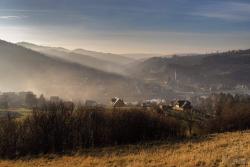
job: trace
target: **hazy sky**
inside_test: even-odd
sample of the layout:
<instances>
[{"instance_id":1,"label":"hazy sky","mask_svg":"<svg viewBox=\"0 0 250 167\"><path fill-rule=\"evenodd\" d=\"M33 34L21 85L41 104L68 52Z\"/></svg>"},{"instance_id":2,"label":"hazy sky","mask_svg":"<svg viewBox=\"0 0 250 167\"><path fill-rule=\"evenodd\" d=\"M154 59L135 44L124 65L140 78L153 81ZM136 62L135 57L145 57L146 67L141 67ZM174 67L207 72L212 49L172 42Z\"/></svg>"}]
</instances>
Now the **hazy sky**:
<instances>
[{"instance_id":1,"label":"hazy sky","mask_svg":"<svg viewBox=\"0 0 250 167\"><path fill-rule=\"evenodd\" d=\"M60 46L72 49L77 48L117 53L134 53L138 52L149 53L162 53L166 54L179 53L209 52L218 50L239 49L250 48L250 0L0 0L0 38L11 42L26 41L46 45Z\"/></svg>"}]
</instances>

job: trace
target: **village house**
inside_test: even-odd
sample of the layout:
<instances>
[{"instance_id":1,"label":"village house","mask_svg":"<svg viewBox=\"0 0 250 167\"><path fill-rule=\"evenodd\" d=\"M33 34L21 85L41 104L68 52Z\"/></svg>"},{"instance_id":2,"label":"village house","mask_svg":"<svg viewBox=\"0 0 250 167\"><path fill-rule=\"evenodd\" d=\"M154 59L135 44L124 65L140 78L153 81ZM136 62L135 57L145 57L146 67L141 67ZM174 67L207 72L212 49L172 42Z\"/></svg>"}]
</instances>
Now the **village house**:
<instances>
[{"instance_id":1,"label":"village house","mask_svg":"<svg viewBox=\"0 0 250 167\"><path fill-rule=\"evenodd\" d=\"M92 100L86 100L85 102L85 106L88 107L96 107L98 105L96 101Z\"/></svg>"},{"instance_id":2,"label":"village house","mask_svg":"<svg viewBox=\"0 0 250 167\"><path fill-rule=\"evenodd\" d=\"M166 100L162 99L152 99L150 100L146 100L142 102L141 106L144 107L150 107L159 106L165 104L166 104Z\"/></svg>"},{"instance_id":3,"label":"village house","mask_svg":"<svg viewBox=\"0 0 250 167\"><path fill-rule=\"evenodd\" d=\"M111 99L112 106L115 107L124 107L125 105L124 101L122 101L124 100L117 97L115 97Z\"/></svg>"},{"instance_id":4,"label":"village house","mask_svg":"<svg viewBox=\"0 0 250 167\"><path fill-rule=\"evenodd\" d=\"M172 109L176 111L184 111L192 108L191 102L187 100L178 100L172 103Z\"/></svg>"},{"instance_id":5,"label":"village house","mask_svg":"<svg viewBox=\"0 0 250 167\"><path fill-rule=\"evenodd\" d=\"M54 103L58 103L62 100L57 96L51 96L50 99L51 102Z\"/></svg>"}]
</instances>

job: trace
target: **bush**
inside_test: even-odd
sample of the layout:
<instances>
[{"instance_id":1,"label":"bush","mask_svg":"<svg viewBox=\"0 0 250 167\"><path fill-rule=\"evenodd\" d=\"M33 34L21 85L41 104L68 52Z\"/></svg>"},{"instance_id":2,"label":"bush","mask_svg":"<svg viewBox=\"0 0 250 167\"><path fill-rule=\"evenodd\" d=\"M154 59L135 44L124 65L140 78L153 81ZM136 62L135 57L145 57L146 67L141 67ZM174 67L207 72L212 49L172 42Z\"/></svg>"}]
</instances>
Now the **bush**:
<instances>
[{"instance_id":1,"label":"bush","mask_svg":"<svg viewBox=\"0 0 250 167\"><path fill-rule=\"evenodd\" d=\"M243 96L237 95L233 96L229 94L216 94L218 95L213 95L213 101L210 100L212 99L207 99L210 101L204 108L208 108L206 106L213 106L212 110L214 110L215 117L214 118L207 121L207 129L210 133L217 132L233 131L240 130L245 130L250 128L250 100L249 96Z\"/></svg>"},{"instance_id":2,"label":"bush","mask_svg":"<svg viewBox=\"0 0 250 167\"><path fill-rule=\"evenodd\" d=\"M166 117L159 114L141 109L136 109L110 110L103 108L93 108L91 109L80 106L76 107L62 103L56 104L50 103L40 109L36 108L30 116L28 116L21 120L16 120L9 118L0 121L0 156L9 158L18 156L22 156L30 154L51 153L59 153L78 150L90 147L97 147L109 145L124 144L155 140L171 137L181 137L185 134L185 129L178 121L173 118Z\"/></svg>"}]
</instances>

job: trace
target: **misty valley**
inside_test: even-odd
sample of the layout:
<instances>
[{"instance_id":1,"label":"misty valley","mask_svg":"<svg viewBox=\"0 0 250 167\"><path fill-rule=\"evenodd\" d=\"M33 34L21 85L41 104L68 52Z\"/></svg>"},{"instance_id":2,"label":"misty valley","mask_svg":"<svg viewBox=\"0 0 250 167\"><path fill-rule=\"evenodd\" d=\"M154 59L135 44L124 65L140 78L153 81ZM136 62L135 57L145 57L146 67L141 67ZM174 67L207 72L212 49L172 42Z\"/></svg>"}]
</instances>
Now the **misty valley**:
<instances>
[{"instance_id":1,"label":"misty valley","mask_svg":"<svg viewBox=\"0 0 250 167\"><path fill-rule=\"evenodd\" d=\"M196 97L207 96L213 93L249 94L250 52L250 50L235 50L226 52L197 55L180 56L176 55L170 56L155 57L144 59L134 59L120 55L83 50L84 49L69 50L62 48L41 46L23 42L15 44L3 41L0 44L0 71L1 81L0 90L3 92L14 91L18 92L23 91L32 91L37 94L43 94L48 97L53 96L58 96L66 100L73 101L77 101L94 100L100 103L107 104L112 97L118 97L131 102L144 100L157 99L167 99L171 100L178 99L184 99L189 100Z\"/></svg>"},{"instance_id":2,"label":"misty valley","mask_svg":"<svg viewBox=\"0 0 250 167\"><path fill-rule=\"evenodd\" d=\"M198 167L250 167L250 0L86 0L0 0L0 167Z\"/></svg>"}]
</instances>

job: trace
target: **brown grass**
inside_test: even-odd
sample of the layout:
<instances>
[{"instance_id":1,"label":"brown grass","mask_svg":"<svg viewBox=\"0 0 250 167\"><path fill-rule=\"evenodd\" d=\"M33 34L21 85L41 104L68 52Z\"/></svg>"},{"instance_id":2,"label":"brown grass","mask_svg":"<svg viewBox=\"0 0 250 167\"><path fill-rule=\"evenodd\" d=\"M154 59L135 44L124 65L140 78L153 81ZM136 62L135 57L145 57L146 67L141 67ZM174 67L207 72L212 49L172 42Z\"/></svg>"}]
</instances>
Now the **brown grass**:
<instances>
[{"instance_id":1,"label":"brown grass","mask_svg":"<svg viewBox=\"0 0 250 167\"><path fill-rule=\"evenodd\" d=\"M47 155L34 158L26 157L25 159L13 160L4 160L0 161L0 167L40 167L44 166L59 167L84 167L97 166L101 167L108 166L112 167L119 166L134 166L138 167L149 166L190 166L190 167L197 166L250 166L250 131L243 132L239 132L227 133L211 135L206 137L187 140L173 143L174 142L157 142L140 145L130 145L118 147L114 147L84 150L83 152L73 155L65 155L61 156L57 155Z\"/></svg>"}]
</instances>

